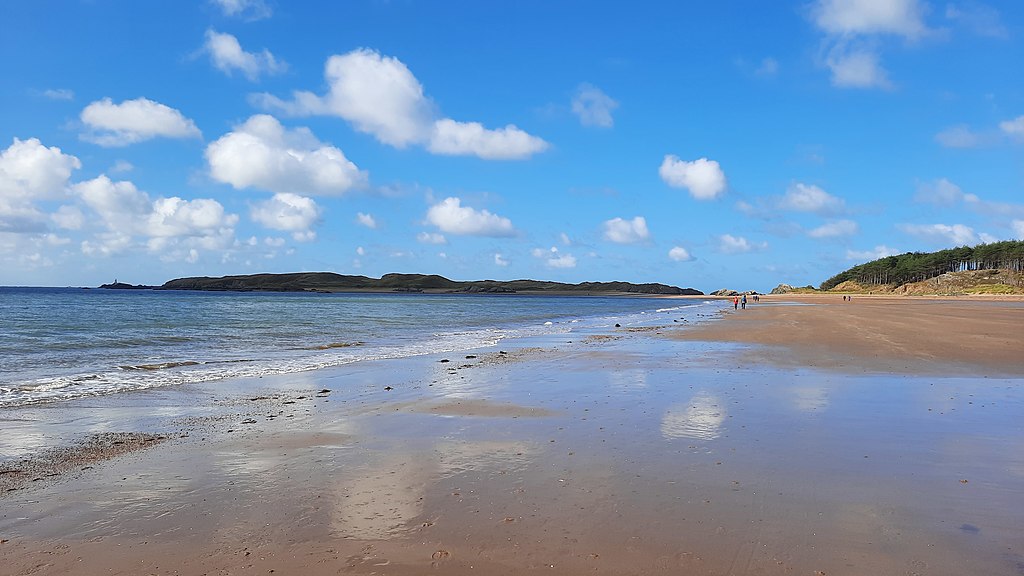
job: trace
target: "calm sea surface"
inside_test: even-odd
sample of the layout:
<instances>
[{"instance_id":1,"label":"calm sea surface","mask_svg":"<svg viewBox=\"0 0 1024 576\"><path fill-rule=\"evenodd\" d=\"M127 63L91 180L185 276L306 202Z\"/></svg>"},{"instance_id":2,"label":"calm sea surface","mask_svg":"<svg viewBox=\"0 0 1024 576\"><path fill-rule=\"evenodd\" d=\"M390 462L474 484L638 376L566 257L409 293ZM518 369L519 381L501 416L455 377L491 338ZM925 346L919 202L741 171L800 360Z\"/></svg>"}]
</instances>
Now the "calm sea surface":
<instances>
[{"instance_id":1,"label":"calm sea surface","mask_svg":"<svg viewBox=\"0 0 1024 576\"><path fill-rule=\"evenodd\" d=\"M619 323L625 326L661 324L718 308L719 303L655 298L482 295L247 293L168 291L138 291L0 287L0 408L184 383L305 371L361 361L470 350L493 345L505 339L599 329Z\"/></svg>"}]
</instances>

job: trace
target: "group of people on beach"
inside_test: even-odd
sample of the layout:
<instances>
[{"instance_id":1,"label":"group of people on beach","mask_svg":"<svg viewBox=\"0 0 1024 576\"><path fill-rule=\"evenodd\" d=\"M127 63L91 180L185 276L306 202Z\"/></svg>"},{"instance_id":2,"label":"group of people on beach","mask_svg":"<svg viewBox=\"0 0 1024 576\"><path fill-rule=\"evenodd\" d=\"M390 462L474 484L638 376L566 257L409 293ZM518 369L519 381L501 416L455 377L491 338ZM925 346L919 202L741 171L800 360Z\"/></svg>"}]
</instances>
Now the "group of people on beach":
<instances>
[{"instance_id":1,"label":"group of people on beach","mask_svg":"<svg viewBox=\"0 0 1024 576\"><path fill-rule=\"evenodd\" d=\"M742 296L734 296L733 301L734 309L738 309L740 308L745 309L747 302L747 295L743 294ZM759 295L754 294L751 299L755 302L759 302Z\"/></svg>"}]
</instances>

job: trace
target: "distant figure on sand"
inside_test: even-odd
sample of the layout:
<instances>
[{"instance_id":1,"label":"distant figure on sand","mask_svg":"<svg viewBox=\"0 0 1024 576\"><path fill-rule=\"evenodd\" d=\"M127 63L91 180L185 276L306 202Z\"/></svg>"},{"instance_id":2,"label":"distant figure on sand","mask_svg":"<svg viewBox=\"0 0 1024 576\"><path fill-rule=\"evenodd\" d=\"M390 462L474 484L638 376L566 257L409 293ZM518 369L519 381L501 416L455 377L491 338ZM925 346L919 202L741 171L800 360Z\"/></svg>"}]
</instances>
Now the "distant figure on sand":
<instances>
[{"instance_id":1,"label":"distant figure on sand","mask_svg":"<svg viewBox=\"0 0 1024 576\"><path fill-rule=\"evenodd\" d=\"M738 309L739 299L739 297L734 297L733 299L734 309Z\"/></svg>"},{"instance_id":2,"label":"distant figure on sand","mask_svg":"<svg viewBox=\"0 0 1024 576\"><path fill-rule=\"evenodd\" d=\"M742 309L745 309L747 301L747 296L744 294L742 297L741 301L741 305Z\"/></svg>"}]
</instances>

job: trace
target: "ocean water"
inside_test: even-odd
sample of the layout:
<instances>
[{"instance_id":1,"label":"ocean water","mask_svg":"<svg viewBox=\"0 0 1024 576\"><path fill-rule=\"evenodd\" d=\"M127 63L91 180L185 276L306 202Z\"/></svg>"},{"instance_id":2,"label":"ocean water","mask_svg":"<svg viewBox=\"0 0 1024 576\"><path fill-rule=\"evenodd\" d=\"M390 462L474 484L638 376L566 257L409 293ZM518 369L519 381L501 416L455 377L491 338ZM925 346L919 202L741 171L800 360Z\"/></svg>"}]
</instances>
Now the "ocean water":
<instances>
[{"instance_id":1,"label":"ocean water","mask_svg":"<svg viewBox=\"0 0 1024 576\"><path fill-rule=\"evenodd\" d=\"M496 345L504 340L550 334L603 330L617 323L626 326L660 325L682 318L693 320L722 306L718 302L659 298L491 295L250 293L0 287L0 408L188 383L314 370L351 363L446 352L458 352Z\"/></svg>"}]
</instances>

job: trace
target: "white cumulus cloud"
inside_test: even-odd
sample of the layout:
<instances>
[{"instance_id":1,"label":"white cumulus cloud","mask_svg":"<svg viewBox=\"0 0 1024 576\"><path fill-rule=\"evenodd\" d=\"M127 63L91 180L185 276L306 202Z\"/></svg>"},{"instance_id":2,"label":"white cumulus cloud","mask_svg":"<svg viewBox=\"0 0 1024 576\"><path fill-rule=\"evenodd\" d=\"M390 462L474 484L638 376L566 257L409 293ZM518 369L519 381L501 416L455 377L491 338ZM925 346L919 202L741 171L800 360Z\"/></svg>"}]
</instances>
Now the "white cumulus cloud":
<instances>
[{"instance_id":1,"label":"white cumulus cloud","mask_svg":"<svg viewBox=\"0 0 1024 576\"><path fill-rule=\"evenodd\" d=\"M280 73L287 69L287 64L277 59L268 49L258 53L244 51L235 36L210 29L206 33L206 41L203 49L209 54L211 61L216 68L229 75L237 71L253 81L258 80L261 75L266 74L270 75Z\"/></svg>"},{"instance_id":2,"label":"white cumulus cloud","mask_svg":"<svg viewBox=\"0 0 1024 576\"><path fill-rule=\"evenodd\" d=\"M885 69L880 64L878 55L872 50L862 47L854 49L850 49L843 44L832 49L826 58L825 63L832 73L831 81L834 86L846 88L891 88L892 84Z\"/></svg>"},{"instance_id":3,"label":"white cumulus cloud","mask_svg":"<svg viewBox=\"0 0 1024 576\"><path fill-rule=\"evenodd\" d=\"M295 91L291 100L285 100L266 94L255 96L256 103L268 108L279 109L291 115L331 115L340 117L351 123L356 130L370 134L383 143L400 149L414 144L424 146L432 153L450 155L473 155L486 159L525 159L548 148L548 143L510 124L500 129L489 129L476 122L463 122L440 116L432 102L425 95L422 85L403 62L393 57L384 56L373 50L363 48L341 55L330 56L325 67L325 78L329 88L323 97L307 91Z\"/></svg>"},{"instance_id":4,"label":"white cumulus cloud","mask_svg":"<svg viewBox=\"0 0 1024 576\"><path fill-rule=\"evenodd\" d=\"M252 21L268 18L272 15L272 10L265 0L211 0L211 3L219 7L225 16L233 17L237 17L245 20Z\"/></svg>"},{"instance_id":5,"label":"white cumulus cloud","mask_svg":"<svg viewBox=\"0 0 1024 576\"><path fill-rule=\"evenodd\" d=\"M917 0L817 0L812 6L814 21L822 31L839 36L883 34L897 35L912 39L924 35L928 30L923 19L926 7Z\"/></svg>"},{"instance_id":6,"label":"white cumulus cloud","mask_svg":"<svg viewBox=\"0 0 1024 576\"><path fill-rule=\"evenodd\" d=\"M478 210L461 205L461 200L456 197L449 197L430 207L427 213L427 222L437 227L443 232L459 235L465 235L499 237L505 237L515 235L515 230L511 221L507 218L496 215L486 210Z\"/></svg>"},{"instance_id":7,"label":"white cumulus cloud","mask_svg":"<svg viewBox=\"0 0 1024 576\"><path fill-rule=\"evenodd\" d=\"M81 168L81 162L77 157L63 153L59 147L46 147L36 137L25 140L14 138L12 144L0 153L0 199L15 200L38 200L60 198L66 193L67 185L72 171Z\"/></svg>"},{"instance_id":8,"label":"white cumulus cloud","mask_svg":"<svg viewBox=\"0 0 1024 576\"><path fill-rule=\"evenodd\" d=\"M675 246L669 250L668 255L671 260L678 262L683 262L690 261L694 259L692 255L684 248L679 246Z\"/></svg>"},{"instance_id":9,"label":"white cumulus cloud","mask_svg":"<svg viewBox=\"0 0 1024 576\"><path fill-rule=\"evenodd\" d=\"M752 242L741 236L734 236L730 234L723 234L718 237L718 251L729 254L752 252L752 251L765 250L768 246L766 242L758 243Z\"/></svg>"},{"instance_id":10,"label":"white cumulus cloud","mask_svg":"<svg viewBox=\"0 0 1024 576\"><path fill-rule=\"evenodd\" d=\"M972 148L978 146L982 143L982 137L978 134L971 130L969 126L961 124L949 127L937 133L934 138L941 145L948 148Z\"/></svg>"},{"instance_id":11,"label":"white cumulus cloud","mask_svg":"<svg viewBox=\"0 0 1024 576\"><path fill-rule=\"evenodd\" d=\"M944 246L954 246L975 245L981 242L980 238L971 227L961 224L946 225L941 223L924 225L914 224L903 224L899 226L902 231L912 236Z\"/></svg>"},{"instance_id":12,"label":"white cumulus cloud","mask_svg":"<svg viewBox=\"0 0 1024 576\"><path fill-rule=\"evenodd\" d=\"M290 193L277 193L270 199L254 204L251 209L251 216L254 221L269 229L292 232L293 238L299 241L305 241L315 239L315 234L312 230L313 226L320 220L320 210L315 201L310 198Z\"/></svg>"},{"instance_id":13,"label":"white cumulus cloud","mask_svg":"<svg viewBox=\"0 0 1024 576\"><path fill-rule=\"evenodd\" d=\"M603 235L606 240L621 244L632 244L646 241L651 237L644 217L638 216L630 220L626 220L619 217L614 218L603 223L604 232Z\"/></svg>"},{"instance_id":14,"label":"white cumulus cloud","mask_svg":"<svg viewBox=\"0 0 1024 576\"><path fill-rule=\"evenodd\" d=\"M321 195L340 195L353 188L364 186L368 179L367 174L346 158L340 149L320 142L307 128L285 129L278 120L268 115L254 115L244 123L209 145L205 153L213 178L239 189L254 187L278 193Z\"/></svg>"},{"instance_id":15,"label":"white cumulus cloud","mask_svg":"<svg viewBox=\"0 0 1024 576\"><path fill-rule=\"evenodd\" d=\"M566 253L561 253L556 246L549 249L535 248L531 253L536 258L543 260L546 266L550 268L563 269L575 268L577 264L577 260L573 255Z\"/></svg>"},{"instance_id":16,"label":"white cumulus cloud","mask_svg":"<svg viewBox=\"0 0 1024 576\"><path fill-rule=\"evenodd\" d=\"M359 224L371 229L375 229L379 226L376 220L371 214L366 214L359 212L356 217Z\"/></svg>"},{"instance_id":17,"label":"white cumulus cloud","mask_svg":"<svg viewBox=\"0 0 1024 576\"><path fill-rule=\"evenodd\" d=\"M435 122L428 148L432 153L446 155L475 155L484 159L516 159L527 158L535 153L545 150L548 146L547 142L523 131L511 124L503 128L490 130L475 122L459 122L449 119L442 119Z\"/></svg>"},{"instance_id":18,"label":"white cumulus cloud","mask_svg":"<svg viewBox=\"0 0 1024 576\"><path fill-rule=\"evenodd\" d=\"M582 126L592 126L604 128L611 128L614 124L612 113L620 104L598 88L588 84L581 84L571 102L572 112L578 117Z\"/></svg>"},{"instance_id":19,"label":"white cumulus cloud","mask_svg":"<svg viewBox=\"0 0 1024 576\"><path fill-rule=\"evenodd\" d=\"M447 240L444 235L438 233L422 232L417 235L417 241L421 243L427 244L442 245L447 243Z\"/></svg>"},{"instance_id":20,"label":"white cumulus cloud","mask_svg":"<svg viewBox=\"0 0 1024 576\"><path fill-rule=\"evenodd\" d=\"M810 5L810 12L813 22L827 36L823 46L825 52L824 63L832 73L831 83L835 86L845 88L892 88L892 83L880 62L877 45L873 38L879 36L896 36L914 40L931 33L924 21L926 7L918 0L817 0Z\"/></svg>"},{"instance_id":21,"label":"white cumulus cloud","mask_svg":"<svg viewBox=\"0 0 1024 576\"><path fill-rule=\"evenodd\" d=\"M712 200L721 195L726 189L726 177L718 162L704 158L700 158L692 162L681 160L675 155L666 155L659 169L659 174L663 181L670 186L687 189L692 197L699 200Z\"/></svg>"},{"instance_id":22,"label":"white cumulus cloud","mask_svg":"<svg viewBox=\"0 0 1024 576\"><path fill-rule=\"evenodd\" d=\"M493 256L494 260L494 264L498 266L504 267L508 266L509 262L503 255L499 253L495 253Z\"/></svg>"},{"instance_id":23,"label":"white cumulus cloud","mask_svg":"<svg viewBox=\"0 0 1024 576\"><path fill-rule=\"evenodd\" d=\"M902 251L888 247L884 245L877 245L874 249L863 251L847 250L846 255L847 260L866 261L871 261L890 256L901 254Z\"/></svg>"},{"instance_id":24,"label":"white cumulus cloud","mask_svg":"<svg viewBox=\"0 0 1024 576\"><path fill-rule=\"evenodd\" d=\"M1024 115L1023 115L1011 120L1004 121L999 124L1000 129L1005 133L1016 138L1024 138Z\"/></svg>"},{"instance_id":25,"label":"white cumulus cloud","mask_svg":"<svg viewBox=\"0 0 1024 576\"><path fill-rule=\"evenodd\" d=\"M808 212L826 216L842 213L845 209L845 202L841 199L829 194L818 186L796 183L789 187L779 203L780 208L801 212Z\"/></svg>"},{"instance_id":26,"label":"white cumulus cloud","mask_svg":"<svg viewBox=\"0 0 1024 576\"><path fill-rule=\"evenodd\" d=\"M150 252L160 253L160 258L168 260L195 260L192 251L197 249L214 250L225 248L233 243L234 228L238 221L238 215L226 213L220 202L210 199L185 200L177 197L161 197L153 199L129 181L112 181L105 174L93 179L75 184L71 189L96 215L108 231L83 242L82 249L87 254L109 255L129 249L138 237L145 239L145 245Z\"/></svg>"},{"instance_id":27,"label":"white cumulus cloud","mask_svg":"<svg viewBox=\"0 0 1024 576\"><path fill-rule=\"evenodd\" d=\"M115 104L109 97L89 104L80 114L81 120L90 130L80 136L84 139L105 147L123 146L152 139L157 137L176 138L197 138L202 136L194 122L186 117L178 110L145 98L139 98Z\"/></svg>"},{"instance_id":28,"label":"white cumulus cloud","mask_svg":"<svg viewBox=\"0 0 1024 576\"><path fill-rule=\"evenodd\" d=\"M46 218L35 206L35 201L59 199L67 195L68 183L72 171L81 167L81 162L74 156L64 154L58 147L45 147L36 137L25 140L14 138L12 144L0 153L0 232L40 232L46 228Z\"/></svg>"},{"instance_id":29,"label":"white cumulus cloud","mask_svg":"<svg viewBox=\"0 0 1024 576\"><path fill-rule=\"evenodd\" d=\"M815 238L830 238L850 236L859 232L859 226L855 221L849 220L836 220L822 225L809 231L808 236Z\"/></svg>"},{"instance_id":30,"label":"white cumulus cloud","mask_svg":"<svg viewBox=\"0 0 1024 576\"><path fill-rule=\"evenodd\" d=\"M1017 240L1024 240L1024 220L1013 220L1011 223L1011 228Z\"/></svg>"},{"instance_id":31,"label":"white cumulus cloud","mask_svg":"<svg viewBox=\"0 0 1024 576\"><path fill-rule=\"evenodd\" d=\"M927 182L918 184L917 191L914 198L916 202L921 202L947 206L955 204L961 201L972 202L980 201L978 197L972 194L965 194L959 186L945 178L941 178L932 182Z\"/></svg>"}]
</instances>

